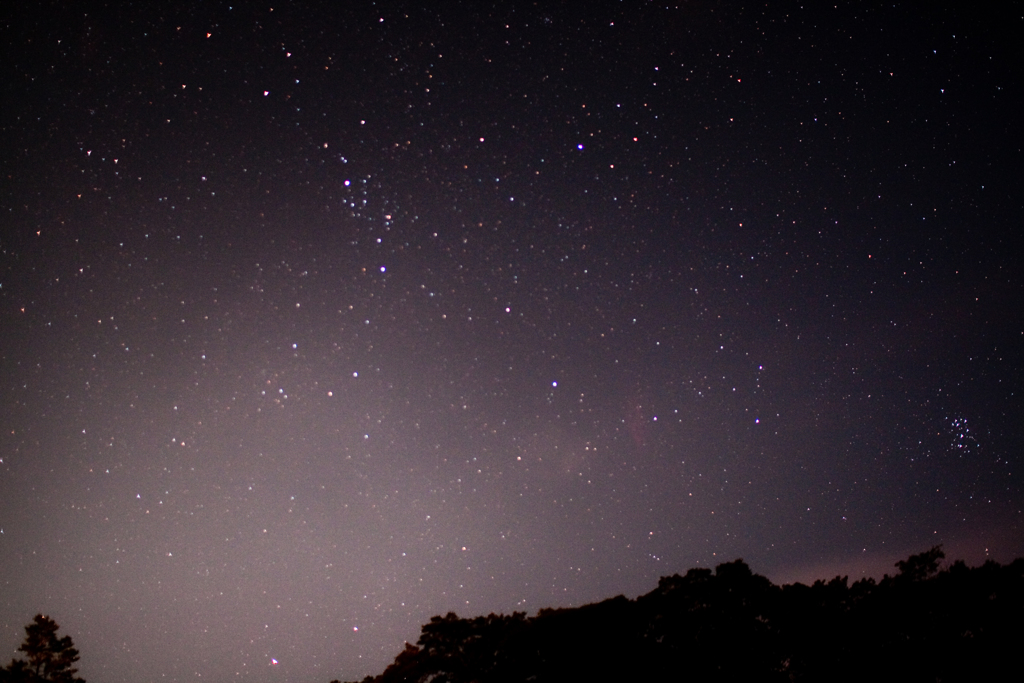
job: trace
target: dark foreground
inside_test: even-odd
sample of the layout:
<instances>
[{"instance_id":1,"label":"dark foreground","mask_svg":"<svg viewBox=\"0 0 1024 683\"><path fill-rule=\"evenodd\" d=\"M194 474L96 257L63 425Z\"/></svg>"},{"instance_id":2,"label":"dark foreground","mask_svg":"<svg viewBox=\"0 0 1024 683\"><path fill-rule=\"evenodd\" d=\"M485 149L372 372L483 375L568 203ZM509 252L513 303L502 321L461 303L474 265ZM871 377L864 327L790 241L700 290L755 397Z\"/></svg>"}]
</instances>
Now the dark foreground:
<instances>
[{"instance_id":1,"label":"dark foreground","mask_svg":"<svg viewBox=\"0 0 1024 683\"><path fill-rule=\"evenodd\" d=\"M1023 674L1018 653L1024 641L1024 557L1004 566L992 561L973 569L958 561L939 571L944 554L938 547L897 564L898 573L876 582L870 578L848 585L847 578L779 586L752 572L741 560L660 579L657 589L632 601L622 596L573 609L543 609L533 618L520 613L463 619L451 613L425 624L417 644L408 646L383 673L362 683L552 681L933 681L1011 680Z\"/></svg>"}]
</instances>

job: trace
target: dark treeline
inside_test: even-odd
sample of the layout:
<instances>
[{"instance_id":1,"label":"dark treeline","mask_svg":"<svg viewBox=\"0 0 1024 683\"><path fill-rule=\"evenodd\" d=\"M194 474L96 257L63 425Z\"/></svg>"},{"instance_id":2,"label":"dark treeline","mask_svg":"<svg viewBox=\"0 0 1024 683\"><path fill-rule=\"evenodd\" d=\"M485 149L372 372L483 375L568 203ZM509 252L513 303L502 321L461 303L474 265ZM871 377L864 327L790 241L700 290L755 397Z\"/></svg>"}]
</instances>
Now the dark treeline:
<instances>
[{"instance_id":1,"label":"dark treeline","mask_svg":"<svg viewBox=\"0 0 1024 683\"><path fill-rule=\"evenodd\" d=\"M655 590L632 601L621 596L575 609L543 609L533 618L520 613L463 619L452 613L424 625L417 645L409 645L381 675L364 679L363 683L421 682L442 683L518 681L844 681L962 681L1015 679L1022 675L1019 651L1024 643L1024 558L1004 566L992 561L973 569L958 560L940 571L941 546L897 563L897 575L848 583L847 578L779 586L752 572L742 560L662 578Z\"/></svg>"}]
</instances>

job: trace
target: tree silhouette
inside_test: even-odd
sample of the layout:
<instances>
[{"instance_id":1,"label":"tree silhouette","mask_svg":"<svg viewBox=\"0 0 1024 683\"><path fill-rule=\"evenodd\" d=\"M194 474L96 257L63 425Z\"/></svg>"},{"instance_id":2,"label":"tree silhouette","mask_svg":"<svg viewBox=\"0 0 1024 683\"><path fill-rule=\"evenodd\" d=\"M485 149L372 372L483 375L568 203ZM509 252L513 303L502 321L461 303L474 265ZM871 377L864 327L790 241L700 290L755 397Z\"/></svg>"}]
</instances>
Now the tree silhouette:
<instances>
[{"instance_id":1,"label":"tree silhouette","mask_svg":"<svg viewBox=\"0 0 1024 683\"><path fill-rule=\"evenodd\" d=\"M898 561L895 565L899 571L898 577L911 581L921 581L931 577L937 572L940 563L945 557L942 546L938 545L923 553L913 555L905 561Z\"/></svg>"},{"instance_id":2,"label":"tree silhouette","mask_svg":"<svg viewBox=\"0 0 1024 683\"><path fill-rule=\"evenodd\" d=\"M78 670L73 666L79 659L79 651L74 647L70 635L58 639L57 632L60 626L51 619L41 614L37 614L32 623L26 626L26 639L17 651L24 653L28 661L12 660L11 664L0 671L0 683L37 683L41 682L62 683L85 683L84 679L76 676Z\"/></svg>"},{"instance_id":3,"label":"tree silhouette","mask_svg":"<svg viewBox=\"0 0 1024 683\"><path fill-rule=\"evenodd\" d=\"M958 561L940 570L943 550L940 545L895 564L900 573L876 581L867 577L850 585L847 577L778 587L739 560L662 578L654 591L631 600L622 596L574 608L542 609L533 618L520 613L463 619L452 613L430 619L416 645L409 644L380 676L366 678L362 683L490 683L582 681L757 681L767 683L832 683L1002 680L1006 671L1020 670L1016 655L1024 638L1024 559L1004 566L992 561L973 569Z\"/></svg>"}]
</instances>

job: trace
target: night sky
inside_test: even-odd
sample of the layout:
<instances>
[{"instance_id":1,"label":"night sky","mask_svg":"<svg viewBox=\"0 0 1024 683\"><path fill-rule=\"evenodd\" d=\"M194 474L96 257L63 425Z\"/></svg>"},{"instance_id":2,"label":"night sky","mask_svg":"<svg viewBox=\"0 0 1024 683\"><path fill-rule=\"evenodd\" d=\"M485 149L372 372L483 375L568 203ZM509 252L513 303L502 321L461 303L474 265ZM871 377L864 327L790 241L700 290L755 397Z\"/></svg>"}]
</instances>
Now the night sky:
<instances>
[{"instance_id":1,"label":"night sky","mask_svg":"<svg viewBox=\"0 0 1024 683\"><path fill-rule=\"evenodd\" d=\"M378 674L434 614L527 611L650 592L662 576L740 558L776 582L891 573L893 562L936 545L972 564L1024 555L1023 392L1022 4L1000 12L970 6L697 2L477 3L250 3L238 1L95 7L80 3L4 3L0 23L0 658L8 663L35 613L49 613L82 651L81 674L92 683L201 680L305 683Z\"/></svg>"}]
</instances>

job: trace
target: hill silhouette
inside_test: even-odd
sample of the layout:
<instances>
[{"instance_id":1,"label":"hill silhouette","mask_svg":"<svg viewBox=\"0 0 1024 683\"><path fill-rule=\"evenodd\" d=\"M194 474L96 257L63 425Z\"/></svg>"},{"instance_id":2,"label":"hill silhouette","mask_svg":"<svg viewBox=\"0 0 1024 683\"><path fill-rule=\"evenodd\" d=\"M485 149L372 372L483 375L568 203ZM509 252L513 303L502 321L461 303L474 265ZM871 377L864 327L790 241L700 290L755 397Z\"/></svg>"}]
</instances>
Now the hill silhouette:
<instances>
[{"instance_id":1,"label":"hill silhouette","mask_svg":"<svg viewBox=\"0 0 1024 683\"><path fill-rule=\"evenodd\" d=\"M656 589L633 600L621 596L576 608L542 609L532 618L523 613L460 619L455 613L432 617L415 645L409 644L380 676L364 678L363 683L439 683L535 681L889 681L893 682L995 680L1021 675L1017 650L1024 641L1024 557L1004 566L992 561L972 569L959 560L939 571L944 554L940 546L897 563L898 573L878 581L864 578L850 585L847 578L779 586L752 571L742 560L662 578Z\"/></svg>"}]
</instances>

